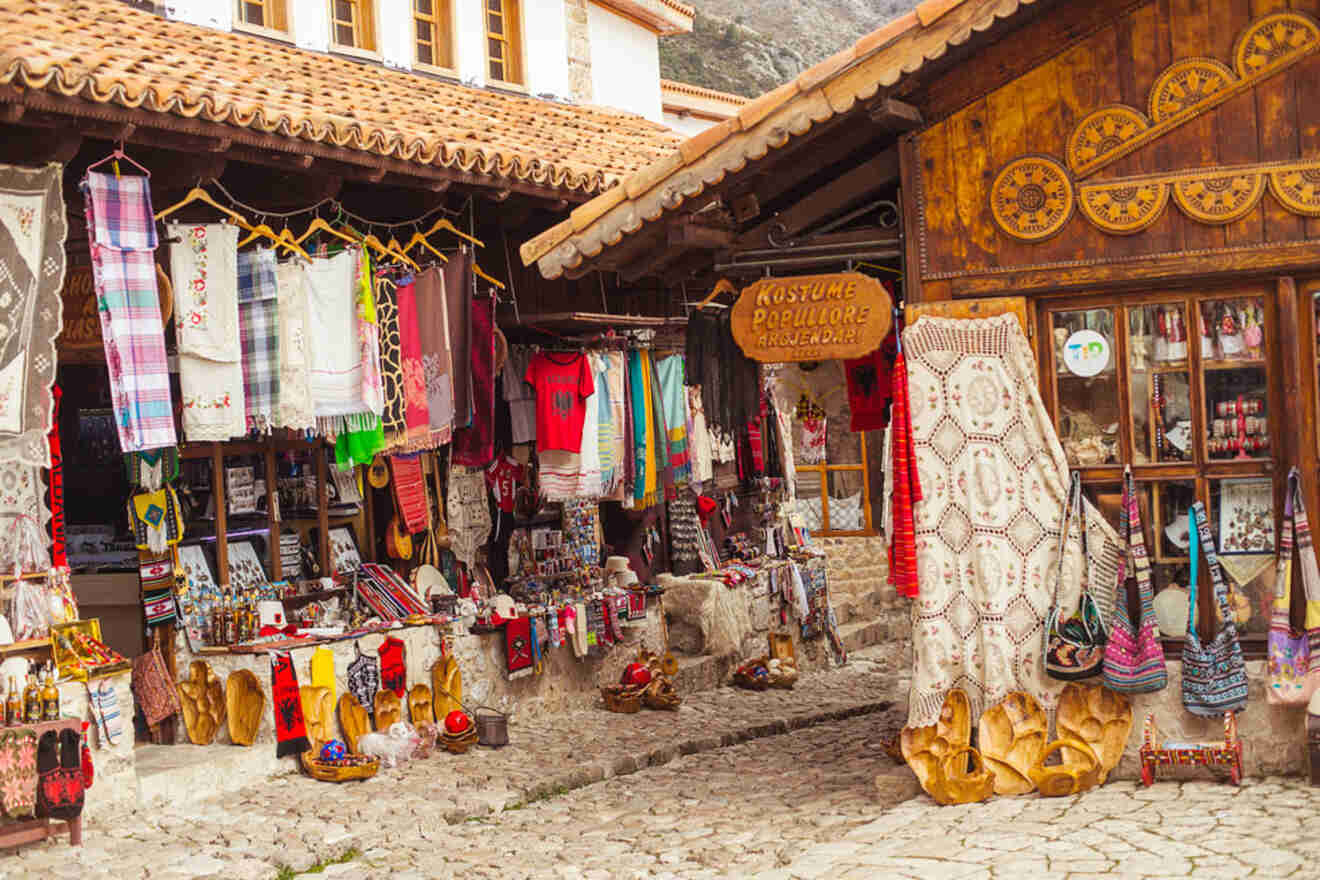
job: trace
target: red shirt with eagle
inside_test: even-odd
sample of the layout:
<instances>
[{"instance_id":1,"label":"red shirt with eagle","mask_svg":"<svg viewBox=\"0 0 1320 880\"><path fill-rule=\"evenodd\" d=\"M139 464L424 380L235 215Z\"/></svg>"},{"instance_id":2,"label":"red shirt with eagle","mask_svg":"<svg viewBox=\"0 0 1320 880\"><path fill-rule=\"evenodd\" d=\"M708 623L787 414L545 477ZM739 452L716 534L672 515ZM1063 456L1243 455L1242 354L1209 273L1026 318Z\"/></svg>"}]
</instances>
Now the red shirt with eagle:
<instances>
[{"instance_id":1,"label":"red shirt with eagle","mask_svg":"<svg viewBox=\"0 0 1320 880\"><path fill-rule=\"evenodd\" d=\"M583 353L561 353L539 352L531 359L524 380L534 388L536 405L537 452L556 450L576 453L581 451L585 413L585 401L595 390L588 358Z\"/></svg>"}]
</instances>

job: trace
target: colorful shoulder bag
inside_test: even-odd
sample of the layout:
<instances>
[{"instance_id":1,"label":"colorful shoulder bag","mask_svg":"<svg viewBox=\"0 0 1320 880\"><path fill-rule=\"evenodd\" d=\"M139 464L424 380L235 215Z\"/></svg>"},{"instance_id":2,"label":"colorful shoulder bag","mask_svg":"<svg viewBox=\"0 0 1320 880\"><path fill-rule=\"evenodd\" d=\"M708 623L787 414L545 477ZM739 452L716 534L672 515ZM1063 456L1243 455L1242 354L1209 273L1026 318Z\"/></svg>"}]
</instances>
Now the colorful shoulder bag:
<instances>
[{"instance_id":1,"label":"colorful shoulder bag","mask_svg":"<svg viewBox=\"0 0 1320 880\"><path fill-rule=\"evenodd\" d=\"M1233 615L1228 603L1227 592L1203 504L1198 501L1189 510L1190 526L1189 530L1191 567L1189 582L1189 620L1182 658L1182 686L1184 707L1192 714L1217 718L1227 711L1239 711L1246 706L1248 695L1248 685L1244 661ZM1218 631L1209 642L1203 641L1196 629L1197 613L1198 563L1202 549L1211 576L1220 622Z\"/></svg>"},{"instance_id":2,"label":"colorful shoulder bag","mask_svg":"<svg viewBox=\"0 0 1320 880\"><path fill-rule=\"evenodd\" d=\"M1047 673L1058 680L1077 680L1101 674L1105 653L1106 632L1100 612L1090 593L1089 563L1085 517L1082 500L1080 475L1074 473L1062 520L1054 603L1051 608L1045 631L1045 663ZM1076 517L1081 533L1081 591L1077 610L1061 625L1058 601L1064 579L1064 563L1068 550L1071 520Z\"/></svg>"},{"instance_id":3,"label":"colorful shoulder bag","mask_svg":"<svg viewBox=\"0 0 1320 880\"><path fill-rule=\"evenodd\" d=\"M1320 577L1300 487L1300 472L1294 467L1289 474L1283 523L1278 547L1274 601L1268 637L1268 684L1266 692L1268 701L1277 704L1305 705L1320 683L1320 619L1320 602L1313 602L1320 590ZM1291 590L1293 550L1295 545L1307 600L1305 631L1296 631L1291 624Z\"/></svg>"},{"instance_id":4,"label":"colorful shoulder bag","mask_svg":"<svg viewBox=\"0 0 1320 880\"><path fill-rule=\"evenodd\" d=\"M1111 620L1105 652L1103 676L1105 685L1115 691L1127 693L1146 693L1161 690L1167 686L1167 668L1154 613L1151 575L1140 519L1139 504L1131 468L1125 470L1121 525L1121 532L1126 544L1124 559L1120 563L1113 616ZM1135 628L1128 607L1128 595L1125 566L1129 563L1137 583L1139 599L1139 615Z\"/></svg>"}]
</instances>

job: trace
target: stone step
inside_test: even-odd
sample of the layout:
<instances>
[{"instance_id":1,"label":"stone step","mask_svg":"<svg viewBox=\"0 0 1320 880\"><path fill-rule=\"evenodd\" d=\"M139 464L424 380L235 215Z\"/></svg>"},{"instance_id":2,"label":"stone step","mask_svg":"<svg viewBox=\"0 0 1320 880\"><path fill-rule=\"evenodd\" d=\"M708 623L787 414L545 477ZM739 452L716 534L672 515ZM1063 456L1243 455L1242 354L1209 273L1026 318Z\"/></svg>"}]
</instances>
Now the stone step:
<instances>
[{"instance_id":1,"label":"stone step","mask_svg":"<svg viewBox=\"0 0 1320 880\"><path fill-rule=\"evenodd\" d=\"M137 746L134 751L139 803L145 806L162 803L183 804L211 795L237 790L267 776L298 771L297 758L276 758L272 744L263 743L248 748L226 744L203 746L189 744Z\"/></svg>"},{"instance_id":2,"label":"stone step","mask_svg":"<svg viewBox=\"0 0 1320 880\"><path fill-rule=\"evenodd\" d=\"M839 627L839 634L846 650L850 653L885 641L889 635L887 622L875 620L866 620L860 622L844 624Z\"/></svg>"}]
</instances>

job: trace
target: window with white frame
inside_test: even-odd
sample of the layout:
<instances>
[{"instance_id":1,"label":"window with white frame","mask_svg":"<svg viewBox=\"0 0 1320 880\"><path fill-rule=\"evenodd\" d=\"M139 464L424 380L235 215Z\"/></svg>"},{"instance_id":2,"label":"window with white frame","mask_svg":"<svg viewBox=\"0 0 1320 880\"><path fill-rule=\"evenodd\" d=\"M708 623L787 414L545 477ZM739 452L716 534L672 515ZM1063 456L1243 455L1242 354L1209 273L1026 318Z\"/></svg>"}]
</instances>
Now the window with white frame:
<instances>
[{"instance_id":1,"label":"window with white frame","mask_svg":"<svg viewBox=\"0 0 1320 880\"><path fill-rule=\"evenodd\" d=\"M452 16L452 0L413 0L415 59L419 66L452 70L456 68L453 47Z\"/></svg>"},{"instance_id":2,"label":"window with white frame","mask_svg":"<svg viewBox=\"0 0 1320 880\"><path fill-rule=\"evenodd\" d=\"M485 26L487 42L488 76L493 81L520 85L524 84L521 35L521 12L518 0L485 0Z\"/></svg>"},{"instance_id":3,"label":"window with white frame","mask_svg":"<svg viewBox=\"0 0 1320 880\"><path fill-rule=\"evenodd\" d=\"M350 49L365 52L377 52L375 28L375 10L373 0L330 0L331 43L335 48Z\"/></svg>"},{"instance_id":4,"label":"window with white frame","mask_svg":"<svg viewBox=\"0 0 1320 880\"><path fill-rule=\"evenodd\" d=\"M266 31L274 31L286 34L290 33L287 4L290 0L236 0L236 26L240 29L246 29Z\"/></svg>"}]
</instances>

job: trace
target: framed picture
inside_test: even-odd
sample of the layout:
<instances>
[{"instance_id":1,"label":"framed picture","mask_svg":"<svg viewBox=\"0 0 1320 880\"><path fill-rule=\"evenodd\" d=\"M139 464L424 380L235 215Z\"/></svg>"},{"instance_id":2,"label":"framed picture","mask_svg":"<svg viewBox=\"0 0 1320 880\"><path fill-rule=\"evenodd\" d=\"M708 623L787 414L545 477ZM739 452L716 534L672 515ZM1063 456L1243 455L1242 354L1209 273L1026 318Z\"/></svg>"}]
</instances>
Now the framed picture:
<instances>
[{"instance_id":1,"label":"framed picture","mask_svg":"<svg viewBox=\"0 0 1320 880\"><path fill-rule=\"evenodd\" d=\"M1273 485L1270 479L1251 478L1247 479L1225 479L1220 481L1219 502L1219 551L1221 555L1242 554L1267 554L1275 551L1275 529L1273 495Z\"/></svg>"},{"instance_id":2,"label":"framed picture","mask_svg":"<svg viewBox=\"0 0 1320 880\"><path fill-rule=\"evenodd\" d=\"M242 592L262 587L269 583L269 579L255 547L250 540L228 542L229 585L234 592Z\"/></svg>"},{"instance_id":3,"label":"framed picture","mask_svg":"<svg viewBox=\"0 0 1320 880\"><path fill-rule=\"evenodd\" d=\"M339 573L356 570L363 562L352 530L348 525L332 527L329 531L329 559L332 572Z\"/></svg>"}]
</instances>

